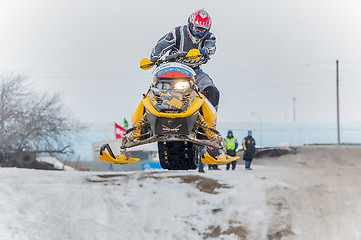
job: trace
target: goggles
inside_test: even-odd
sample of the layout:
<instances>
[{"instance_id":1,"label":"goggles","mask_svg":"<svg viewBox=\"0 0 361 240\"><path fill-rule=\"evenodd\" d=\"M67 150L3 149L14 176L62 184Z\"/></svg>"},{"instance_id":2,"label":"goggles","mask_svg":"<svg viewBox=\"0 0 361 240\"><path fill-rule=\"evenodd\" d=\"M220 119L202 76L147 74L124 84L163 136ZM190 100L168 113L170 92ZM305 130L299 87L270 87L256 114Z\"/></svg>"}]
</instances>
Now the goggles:
<instances>
[{"instance_id":1,"label":"goggles","mask_svg":"<svg viewBox=\"0 0 361 240\"><path fill-rule=\"evenodd\" d=\"M192 24L192 25L191 29L193 34L201 36L203 36L209 31L205 28L199 27L197 27Z\"/></svg>"}]
</instances>

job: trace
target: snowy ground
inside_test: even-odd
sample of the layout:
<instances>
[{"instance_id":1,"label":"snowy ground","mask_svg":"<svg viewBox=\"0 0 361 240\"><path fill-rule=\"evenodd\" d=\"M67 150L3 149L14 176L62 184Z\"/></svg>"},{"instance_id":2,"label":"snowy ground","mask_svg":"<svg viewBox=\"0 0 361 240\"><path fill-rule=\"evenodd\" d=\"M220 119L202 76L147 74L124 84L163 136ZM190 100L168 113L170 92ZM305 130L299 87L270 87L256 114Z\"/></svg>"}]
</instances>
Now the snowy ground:
<instances>
[{"instance_id":1,"label":"snowy ground","mask_svg":"<svg viewBox=\"0 0 361 240\"><path fill-rule=\"evenodd\" d=\"M57 159L57 158L49 156L40 156L42 157L37 157L36 161L43 162L51 164L55 167L53 168L60 169L66 171L74 171L75 169L71 167L66 165Z\"/></svg>"},{"instance_id":2,"label":"snowy ground","mask_svg":"<svg viewBox=\"0 0 361 240\"><path fill-rule=\"evenodd\" d=\"M66 172L0 168L0 239L235 239L361 239L361 231L359 227L361 222L361 179L359 174L361 169L361 147L304 147L299 154L285 156L275 159L264 159L253 162L254 171L246 171L240 166L234 171L207 171L205 175L192 171L154 171L150 172L100 173L68 171Z\"/></svg>"}]
</instances>

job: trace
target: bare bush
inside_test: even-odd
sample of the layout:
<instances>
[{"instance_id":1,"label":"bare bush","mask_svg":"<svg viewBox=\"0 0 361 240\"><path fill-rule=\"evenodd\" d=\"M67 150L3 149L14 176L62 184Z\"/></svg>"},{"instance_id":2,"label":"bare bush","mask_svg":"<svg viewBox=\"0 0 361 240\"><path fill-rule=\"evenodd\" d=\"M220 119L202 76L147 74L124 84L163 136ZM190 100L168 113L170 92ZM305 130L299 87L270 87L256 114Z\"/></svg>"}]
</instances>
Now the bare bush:
<instances>
[{"instance_id":1,"label":"bare bush","mask_svg":"<svg viewBox=\"0 0 361 240\"><path fill-rule=\"evenodd\" d=\"M38 93L34 91L23 76L12 74L4 74L0 76L0 150L5 151L55 151L61 149L69 143L68 133L74 129L74 123L69 114L61 103L58 94Z\"/></svg>"}]
</instances>

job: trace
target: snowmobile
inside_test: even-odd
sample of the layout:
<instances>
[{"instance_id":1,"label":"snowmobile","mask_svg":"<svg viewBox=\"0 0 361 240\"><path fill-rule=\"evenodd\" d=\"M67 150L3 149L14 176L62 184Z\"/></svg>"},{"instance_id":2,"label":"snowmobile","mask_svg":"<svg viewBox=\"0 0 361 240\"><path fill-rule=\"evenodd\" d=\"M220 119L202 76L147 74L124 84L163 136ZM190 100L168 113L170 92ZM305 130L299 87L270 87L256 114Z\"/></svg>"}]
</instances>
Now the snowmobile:
<instances>
[{"instance_id":1,"label":"snowmobile","mask_svg":"<svg viewBox=\"0 0 361 240\"><path fill-rule=\"evenodd\" d=\"M216 129L217 112L211 103L199 90L195 83L195 71L181 62L184 60L189 61L194 61L199 60L202 56L198 49L193 49L185 54L178 53L169 55L154 63L147 59L143 59L140 63L141 69L146 70L150 69L154 66L157 66L153 73L153 82L136 109L132 117L132 127L126 131L125 137L123 137L120 149L120 155L114 155L109 145L105 144L101 147L99 156L100 160L118 164L125 164L141 160L127 155L127 149L136 146L157 142L160 163L162 168L172 170L181 170L196 169L200 159L205 164L224 164L238 159L240 157L233 157L226 155L226 144L222 136ZM220 155L216 157L209 148L219 149Z\"/></svg>"}]
</instances>

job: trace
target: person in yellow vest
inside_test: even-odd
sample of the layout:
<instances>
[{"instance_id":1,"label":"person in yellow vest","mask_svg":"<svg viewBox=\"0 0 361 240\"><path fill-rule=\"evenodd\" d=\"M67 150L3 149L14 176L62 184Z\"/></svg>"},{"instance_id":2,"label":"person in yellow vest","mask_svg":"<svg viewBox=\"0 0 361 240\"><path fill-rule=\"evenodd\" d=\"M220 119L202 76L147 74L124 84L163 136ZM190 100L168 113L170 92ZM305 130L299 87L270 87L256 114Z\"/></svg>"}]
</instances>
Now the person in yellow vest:
<instances>
[{"instance_id":1,"label":"person in yellow vest","mask_svg":"<svg viewBox=\"0 0 361 240\"><path fill-rule=\"evenodd\" d=\"M227 151L227 155L232 156L236 156L236 150L238 146L238 144L237 139L233 136L233 132L230 130L229 130L226 138L225 139ZM227 163L226 168L226 170L229 170L230 168L231 163L232 165L232 170L235 170L236 166L236 161L234 161L230 163Z\"/></svg>"}]
</instances>

